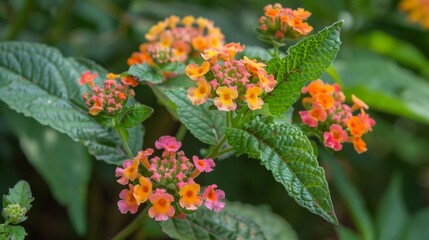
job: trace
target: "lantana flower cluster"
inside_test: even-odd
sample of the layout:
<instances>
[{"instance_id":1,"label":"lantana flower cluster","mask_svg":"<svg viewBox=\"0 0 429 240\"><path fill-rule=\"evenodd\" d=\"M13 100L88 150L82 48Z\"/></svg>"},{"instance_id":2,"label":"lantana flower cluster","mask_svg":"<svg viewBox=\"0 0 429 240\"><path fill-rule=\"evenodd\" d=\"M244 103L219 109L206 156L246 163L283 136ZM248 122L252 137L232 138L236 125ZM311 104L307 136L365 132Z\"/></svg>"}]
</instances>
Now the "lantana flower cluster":
<instances>
[{"instance_id":1,"label":"lantana flower cluster","mask_svg":"<svg viewBox=\"0 0 429 240\"><path fill-rule=\"evenodd\" d=\"M99 114L103 114L112 116L118 113L126 103L127 99L135 95L134 91L131 87L135 87L138 85L138 81L134 77L130 76L126 76L122 77L119 75L111 73L107 74L106 79L103 83L103 87L94 84L94 80L99 76L97 72L92 73L89 71L82 73L79 83L82 85L88 84L92 90L90 92L86 92L81 96L85 100L85 104L89 107L89 114L95 116ZM121 83L117 83L117 79L120 79Z\"/></svg>"},{"instance_id":2,"label":"lantana flower cluster","mask_svg":"<svg viewBox=\"0 0 429 240\"><path fill-rule=\"evenodd\" d=\"M310 17L311 13L301 8L294 10L290 8L283 8L281 4L277 3L273 5L270 4L264 7L264 16L259 17L259 26L258 31L262 36L262 40L274 38L276 41L280 42L284 41L288 39L295 39L304 36L308 35L313 29L306 21Z\"/></svg>"},{"instance_id":3,"label":"lantana flower cluster","mask_svg":"<svg viewBox=\"0 0 429 240\"><path fill-rule=\"evenodd\" d=\"M319 79L312 82L307 86L302 89L302 93L311 95L302 99L302 104L307 110L299 112L302 122L312 128L323 136L324 145L329 148L338 151L342 149L343 143L348 142L353 143L354 149L359 153L367 152L366 144L362 137L366 133L371 132L375 122L366 112L368 106L360 99L353 95L352 96L353 105L351 107L344 103L345 97L338 84L332 84L325 83ZM353 115L356 110L357 114Z\"/></svg>"},{"instance_id":4,"label":"lantana flower cluster","mask_svg":"<svg viewBox=\"0 0 429 240\"><path fill-rule=\"evenodd\" d=\"M153 26L145 36L148 42L140 45L139 52L134 52L128 60L128 65L140 63L146 63L150 65L161 65L176 62L186 62L190 56L196 56L200 53L209 48L219 48L223 46L224 42L224 36L219 28L214 26L213 22L205 18L199 17L195 19L193 16L186 16L182 18L173 15Z\"/></svg>"},{"instance_id":5,"label":"lantana flower cluster","mask_svg":"<svg viewBox=\"0 0 429 240\"><path fill-rule=\"evenodd\" d=\"M402 0L399 5L399 9L408 14L408 18L410 22L414 23L418 23L425 29L429 29L429 1L427 0Z\"/></svg>"},{"instance_id":6,"label":"lantana flower cluster","mask_svg":"<svg viewBox=\"0 0 429 240\"><path fill-rule=\"evenodd\" d=\"M251 110L261 109L264 102L260 97L263 93L267 93L272 91L277 83L273 75L268 74L264 68L265 64L254 59L250 59L245 56L239 60L234 59L237 53L244 51L245 47L239 43L227 43L223 48L215 48L207 49L201 54L204 60L201 65L194 63L189 64L185 69L187 75L196 82L197 86L188 89L188 97L194 105L199 105L204 103L214 95L214 104L220 111L232 111L236 110L238 106L247 104Z\"/></svg>"},{"instance_id":7,"label":"lantana flower cluster","mask_svg":"<svg viewBox=\"0 0 429 240\"><path fill-rule=\"evenodd\" d=\"M204 204L208 209L218 212L222 210L225 204L222 200L225 196L224 192L217 188L216 183L203 188L193 180L202 172L211 172L215 166L214 160L210 159L201 159L196 156L192 156L192 161L186 157L184 152L179 150L181 146L181 142L170 136L162 136L155 143L155 148L162 151L161 156L152 156L155 150L151 148L139 152L134 159L124 161L121 167L116 168L116 177L120 178L116 181L123 185L128 185L128 189L122 190L119 195L120 199L118 205L120 212L124 214L128 212L132 214L136 213L142 204L146 204L151 207L148 210L148 215L158 221L164 221L171 217L189 213L194 211Z\"/></svg>"}]
</instances>

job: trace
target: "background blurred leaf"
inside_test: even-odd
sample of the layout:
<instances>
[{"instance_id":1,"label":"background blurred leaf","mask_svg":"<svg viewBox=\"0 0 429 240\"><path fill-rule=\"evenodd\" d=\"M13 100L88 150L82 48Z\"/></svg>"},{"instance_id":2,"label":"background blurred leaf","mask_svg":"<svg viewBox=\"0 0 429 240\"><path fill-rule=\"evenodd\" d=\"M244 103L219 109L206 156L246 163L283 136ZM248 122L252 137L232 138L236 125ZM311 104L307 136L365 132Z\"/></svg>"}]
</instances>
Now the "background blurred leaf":
<instances>
[{"instance_id":1,"label":"background blurred leaf","mask_svg":"<svg viewBox=\"0 0 429 240\"><path fill-rule=\"evenodd\" d=\"M412 216L407 225L405 235L400 239L414 240L429 239L429 230L428 226L429 212L429 208L424 208L418 212L413 216Z\"/></svg>"},{"instance_id":2,"label":"background blurred leaf","mask_svg":"<svg viewBox=\"0 0 429 240\"><path fill-rule=\"evenodd\" d=\"M120 147L119 139L111 129L102 128L83 110L74 104L84 104L80 98L85 88L80 86L77 82L86 66L82 64L77 60L64 58L56 49L39 44L10 42L3 42L0 46L0 68L4 71L0 71L0 99L7 103L9 107L27 116L31 116L42 124L50 126L59 131L68 135L76 141L83 143L96 158L111 163L119 163L127 157ZM129 138L134 154L139 149L131 139L141 139L143 135L141 127L137 127L129 130L133 138ZM107 71L103 71L98 74L103 77Z\"/></svg>"},{"instance_id":3,"label":"background blurred leaf","mask_svg":"<svg viewBox=\"0 0 429 240\"><path fill-rule=\"evenodd\" d=\"M264 166L273 174L275 180L283 185L288 193L298 204L312 212L322 217L332 224L337 224L338 222L335 215L324 170L318 165L317 158L314 154L311 144L308 139L300 129L288 123L276 124L269 118L256 118L245 124L242 129L234 128L228 128L226 134L229 144L234 147L238 154L246 153L249 157L259 159Z\"/></svg>"},{"instance_id":4,"label":"background blurred leaf","mask_svg":"<svg viewBox=\"0 0 429 240\"><path fill-rule=\"evenodd\" d=\"M429 102L429 83L420 78L408 71L398 66L390 60L381 57L361 49L346 49L342 50L341 58L335 62L336 69L340 75L344 85L346 94L349 95L354 94L365 101L372 108L384 112L406 117L424 123L429 124L429 112L427 106L427 102Z\"/></svg>"},{"instance_id":5,"label":"background blurred leaf","mask_svg":"<svg viewBox=\"0 0 429 240\"><path fill-rule=\"evenodd\" d=\"M208 106L211 104L208 102L198 106L192 104L192 102L188 99L186 90L178 89L176 90L164 90L164 92L171 100L177 107L177 112L180 120L190 131L195 137L205 143L212 145L216 144L219 139L224 135L226 126L225 125L225 114L224 112L208 110Z\"/></svg>"},{"instance_id":6,"label":"background blurred leaf","mask_svg":"<svg viewBox=\"0 0 429 240\"><path fill-rule=\"evenodd\" d=\"M404 227L408 221L408 212L406 209L404 201L402 197L402 185L401 183L402 179L399 174L394 175L388 188L380 201L376 216L378 232L378 236L377 239L382 240L389 240L402 239L401 237Z\"/></svg>"},{"instance_id":7,"label":"background blurred leaf","mask_svg":"<svg viewBox=\"0 0 429 240\"><path fill-rule=\"evenodd\" d=\"M269 206L253 206L248 204L244 204L239 202L227 202L224 211L225 211L247 217L251 219L257 223L265 235L267 240L298 240L296 233L286 220L274 213L270 210Z\"/></svg>"},{"instance_id":8,"label":"background blurred leaf","mask_svg":"<svg viewBox=\"0 0 429 240\"><path fill-rule=\"evenodd\" d=\"M341 225L342 226L338 226L335 228L337 233L340 240L359 240L359 236L351 230L350 229L346 227Z\"/></svg>"},{"instance_id":9,"label":"background blurred leaf","mask_svg":"<svg viewBox=\"0 0 429 240\"><path fill-rule=\"evenodd\" d=\"M352 183L349 181L338 163L337 164L338 159L336 159L324 150L320 151L321 157L329 166L331 172L334 185L336 190L339 194L343 201L346 205L349 212L350 213L355 224L360 233L360 236L362 239L371 240L375 239L375 235L372 221L370 216L366 208L362 197Z\"/></svg>"},{"instance_id":10,"label":"background blurred leaf","mask_svg":"<svg viewBox=\"0 0 429 240\"><path fill-rule=\"evenodd\" d=\"M8 109L4 108L2 110L9 126L19 139L20 145L28 160L44 179L48 184L55 199L62 205L66 206L71 221L77 233L81 235L85 234L86 230L86 199L91 170L91 162L84 146L75 142L66 135L58 132L49 127L41 125L31 118L27 118Z\"/></svg>"},{"instance_id":11,"label":"background blurred leaf","mask_svg":"<svg viewBox=\"0 0 429 240\"><path fill-rule=\"evenodd\" d=\"M175 218L171 218L166 221L159 222L164 232L174 239L185 240L200 240L223 239L248 239L263 240L267 239L257 223L250 218L231 212L224 210L218 213L211 211L204 207L200 207L195 213L188 215L183 219Z\"/></svg>"}]
</instances>

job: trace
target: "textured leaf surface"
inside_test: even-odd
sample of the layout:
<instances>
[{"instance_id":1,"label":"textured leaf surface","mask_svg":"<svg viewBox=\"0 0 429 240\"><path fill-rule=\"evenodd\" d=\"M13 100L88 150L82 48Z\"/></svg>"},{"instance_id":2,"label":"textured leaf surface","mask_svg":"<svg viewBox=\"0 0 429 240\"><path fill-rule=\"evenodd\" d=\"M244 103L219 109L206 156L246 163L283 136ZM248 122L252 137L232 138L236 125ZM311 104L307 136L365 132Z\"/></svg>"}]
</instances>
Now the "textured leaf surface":
<instances>
[{"instance_id":1,"label":"textured leaf surface","mask_svg":"<svg viewBox=\"0 0 429 240\"><path fill-rule=\"evenodd\" d=\"M26 181L20 180L22 181L17 182L14 187L9 189L9 191L7 195L3 195L3 207L5 207L11 204L19 204L21 208L22 207L26 208L28 212L31 207L31 203L34 199L32 196L31 190L29 185Z\"/></svg>"},{"instance_id":2,"label":"textured leaf surface","mask_svg":"<svg viewBox=\"0 0 429 240\"><path fill-rule=\"evenodd\" d=\"M376 217L378 230L378 235L377 239L382 240L392 240L401 239L401 234L405 226L409 219L408 214L402 195L401 187L402 187L401 181L401 177L399 175L395 175L392 179L389 187L386 192L383 196L379 204Z\"/></svg>"},{"instance_id":3,"label":"textured leaf surface","mask_svg":"<svg viewBox=\"0 0 429 240\"><path fill-rule=\"evenodd\" d=\"M25 227L19 226L7 225L9 226L0 227L0 239L14 240L24 240L27 234L24 228Z\"/></svg>"},{"instance_id":4,"label":"textured leaf surface","mask_svg":"<svg viewBox=\"0 0 429 240\"><path fill-rule=\"evenodd\" d=\"M128 106L123 109L120 114L119 119L119 123L122 127L127 128L131 128L139 125L145 120L150 117L153 112L153 109L147 106L140 104L133 104L135 105Z\"/></svg>"},{"instance_id":5,"label":"textured leaf surface","mask_svg":"<svg viewBox=\"0 0 429 240\"><path fill-rule=\"evenodd\" d=\"M337 220L334 212L324 171L318 164L317 160L310 142L300 129L288 123L278 124L273 123L271 119L266 118L262 119L257 118L245 124L242 129L232 128L228 128L226 132L228 143L240 154L247 153L250 157L260 159L262 164L273 174L275 180L282 184L285 188L290 196L300 205L330 222L336 224Z\"/></svg>"},{"instance_id":6,"label":"textured leaf surface","mask_svg":"<svg viewBox=\"0 0 429 240\"><path fill-rule=\"evenodd\" d=\"M268 62L267 71L276 76L277 84L274 90L267 95L264 99L265 103L269 104L270 112L275 115L281 114L288 110L296 101L299 97L302 88L308 81L318 79L325 70L329 67L336 56L340 46L341 42L339 38L341 26L343 22L339 21L321 31L315 35L306 38L299 42L288 50L286 57L281 59L275 58Z\"/></svg>"},{"instance_id":7,"label":"textured leaf surface","mask_svg":"<svg viewBox=\"0 0 429 240\"><path fill-rule=\"evenodd\" d=\"M183 219L174 218L164 222L160 222L163 231L173 238L181 240L203 240L222 239L226 240L247 239L263 240L266 239L260 228L252 219L224 210L219 213L215 213L202 206L199 210Z\"/></svg>"},{"instance_id":8,"label":"textured leaf surface","mask_svg":"<svg viewBox=\"0 0 429 240\"><path fill-rule=\"evenodd\" d=\"M342 52L341 59L335 62L336 69L340 75L345 87L345 91L347 95L354 93L357 96L363 100L371 107L380 111L410 118L424 123L429 124L429 113L427 105L429 101L429 83L423 79L408 71L400 67L395 63L390 60L381 57L375 54L358 49L348 49Z\"/></svg>"},{"instance_id":9,"label":"textured leaf surface","mask_svg":"<svg viewBox=\"0 0 429 240\"><path fill-rule=\"evenodd\" d=\"M83 235L86 231L86 203L87 191L91 170L91 161L84 146L74 141L66 135L58 132L51 128L41 125L33 119L24 117L23 115L16 113L11 110L2 111L6 120L8 125L19 139L21 148L28 160L37 171L46 181L55 199L62 205L66 206L72 223L77 233Z\"/></svg>"},{"instance_id":10,"label":"textured leaf surface","mask_svg":"<svg viewBox=\"0 0 429 240\"><path fill-rule=\"evenodd\" d=\"M212 145L214 145L220 137L224 135L225 129L225 112L215 111L209 110L210 103L208 102L202 105L198 106L193 105L188 98L185 90L178 89L176 90L164 90L165 94L176 104L177 108L177 112L180 120L190 131L196 138L205 143Z\"/></svg>"},{"instance_id":11,"label":"textured leaf surface","mask_svg":"<svg viewBox=\"0 0 429 240\"><path fill-rule=\"evenodd\" d=\"M120 147L120 142L114 131L100 126L89 116L83 106L82 94L86 89L78 84L81 73L87 70L97 70L100 76L104 76L106 71L87 60L65 58L56 49L39 44L16 42L2 42L0 46L0 99L6 103L12 109L36 120L43 125L48 125L59 131L68 135L76 141L83 143L96 158L111 163L119 163L126 158L126 154ZM131 148L135 154L142 143L143 132L141 127L129 129Z\"/></svg>"},{"instance_id":12,"label":"textured leaf surface","mask_svg":"<svg viewBox=\"0 0 429 240\"><path fill-rule=\"evenodd\" d=\"M141 81L145 81L157 84L162 83L163 79L163 76L155 71L152 67L145 63L141 64L135 64L130 67L127 73L136 77Z\"/></svg>"},{"instance_id":13,"label":"textured leaf surface","mask_svg":"<svg viewBox=\"0 0 429 240\"><path fill-rule=\"evenodd\" d=\"M237 202L227 202L225 209L226 211L250 218L257 223L261 229L268 240L297 240L298 238L295 232L286 220L271 211L268 206L253 206L248 204L244 204Z\"/></svg>"}]
</instances>

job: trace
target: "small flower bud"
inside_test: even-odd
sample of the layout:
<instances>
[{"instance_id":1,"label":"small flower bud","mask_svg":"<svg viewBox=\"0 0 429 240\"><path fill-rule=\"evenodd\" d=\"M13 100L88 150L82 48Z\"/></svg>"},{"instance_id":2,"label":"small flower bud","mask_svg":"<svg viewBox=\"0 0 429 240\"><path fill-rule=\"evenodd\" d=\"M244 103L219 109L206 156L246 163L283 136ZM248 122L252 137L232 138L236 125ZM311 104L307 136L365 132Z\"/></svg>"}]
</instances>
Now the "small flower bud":
<instances>
[{"instance_id":1,"label":"small flower bud","mask_svg":"<svg viewBox=\"0 0 429 240\"><path fill-rule=\"evenodd\" d=\"M18 204L11 204L9 205L3 209L3 215L7 220L13 224L17 224L25 220L26 218L25 213L26 215L27 209L22 207Z\"/></svg>"}]
</instances>

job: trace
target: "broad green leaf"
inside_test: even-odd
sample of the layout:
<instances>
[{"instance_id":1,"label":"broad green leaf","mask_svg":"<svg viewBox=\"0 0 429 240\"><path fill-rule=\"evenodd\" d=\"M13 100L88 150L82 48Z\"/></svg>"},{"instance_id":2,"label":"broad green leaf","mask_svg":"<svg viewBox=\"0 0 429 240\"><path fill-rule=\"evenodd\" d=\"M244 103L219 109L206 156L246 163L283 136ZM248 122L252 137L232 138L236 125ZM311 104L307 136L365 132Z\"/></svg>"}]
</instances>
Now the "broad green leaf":
<instances>
[{"instance_id":1,"label":"broad green leaf","mask_svg":"<svg viewBox=\"0 0 429 240\"><path fill-rule=\"evenodd\" d=\"M330 66L336 55L339 49L341 42L339 38L341 26L343 22L339 21L321 31L315 35L305 38L289 49L286 57L281 59L275 58L268 62L267 69L270 74L274 74L277 81L277 84L272 92L268 93L264 98L265 103L269 104L270 112L275 115L281 114L288 110L290 106L296 102L300 95L302 88L308 81L318 79L326 69Z\"/></svg>"},{"instance_id":2,"label":"broad green leaf","mask_svg":"<svg viewBox=\"0 0 429 240\"><path fill-rule=\"evenodd\" d=\"M192 214L188 215L184 219L174 218L164 222L160 222L163 231L173 238L181 240L201 240L224 239L226 240L245 239L265 240L266 238L260 228L252 219L223 210L218 214L202 206L199 210Z\"/></svg>"},{"instance_id":3,"label":"broad green leaf","mask_svg":"<svg viewBox=\"0 0 429 240\"><path fill-rule=\"evenodd\" d=\"M24 228L25 227L19 226L8 225L0 228L0 239L14 240L24 240L27 234Z\"/></svg>"},{"instance_id":4,"label":"broad green leaf","mask_svg":"<svg viewBox=\"0 0 429 240\"><path fill-rule=\"evenodd\" d=\"M349 49L346 51L342 51L341 59L335 62L336 69L340 75L344 85L344 89L347 95L354 94L366 102L372 108L382 112L398 115L429 124L429 112L427 106L429 99L429 83L410 72L400 67L392 61L361 49Z\"/></svg>"},{"instance_id":5,"label":"broad green leaf","mask_svg":"<svg viewBox=\"0 0 429 240\"><path fill-rule=\"evenodd\" d=\"M180 76L180 74L175 77L171 78L168 78L167 81L166 81L160 85L162 88L173 89L182 88L186 89L195 85L195 81L191 80L187 75L181 74Z\"/></svg>"},{"instance_id":6,"label":"broad green leaf","mask_svg":"<svg viewBox=\"0 0 429 240\"><path fill-rule=\"evenodd\" d=\"M253 206L248 204L244 204L237 202L227 202L226 204L225 211L243 216L253 220L257 223L266 237L267 240L297 240L298 238L295 232L288 222L287 222L281 217L270 210L269 206Z\"/></svg>"},{"instance_id":7,"label":"broad green leaf","mask_svg":"<svg viewBox=\"0 0 429 240\"><path fill-rule=\"evenodd\" d=\"M213 145L217 142L220 137L222 137L225 131L225 113L223 112L209 110L208 108L211 104L208 102L199 106L194 106L188 98L185 90L178 89L176 90L164 90L164 93L174 102L177 107L177 111L179 118L183 124L187 127L194 136L201 141L208 144Z\"/></svg>"},{"instance_id":8,"label":"broad green leaf","mask_svg":"<svg viewBox=\"0 0 429 240\"><path fill-rule=\"evenodd\" d=\"M365 206L364 207L364 202L361 196L356 189L349 180L348 180L340 166L336 161L339 159L336 159L325 151L320 151L322 156L325 161L329 166L332 173L333 181L337 191L345 204L349 213L350 213L355 224L360 233L360 236L362 239L371 240L375 239L375 235L372 221L370 216Z\"/></svg>"},{"instance_id":9,"label":"broad green leaf","mask_svg":"<svg viewBox=\"0 0 429 240\"><path fill-rule=\"evenodd\" d=\"M428 226L429 212L429 208L424 208L415 214L408 222L405 233L402 237L401 239L412 240L416 240L429 239L429 230Z\"/></svg>"},{"instance_id":10,"label":"broad green leaf","mask_svg":"<svg viewBox=\"0 0 429 240\"><path fill-rule=\"evenodd\" d=\"M380 201L377 212L376 219L377 221L378 235L377 239L382 240L392 240L401 239L401 234L405 226L408 221L408 212L405 205L402 195L401 186L401 178L399 175L395 175L392 179L389 187L385 193Z\"/></svg>"},{"instance_id":11,"label":"broad green leaf","mask_svg":"<svg viewBox=\"0 0 429 240\"><path fill-rule=\"evenodd\" d=\"M257 118L245 124L242 129L232 128L227 129L226 134L229 144L240 154L247 153L250 157L260 159L262 164L273 174L275 180L282 184L285 188L290 196L300 205L306 208L310 211L322 217L332 224L338 224L335 214L330 196L328 185L325 178L324 170L319 166L310 142L300 129L289 123L276 124L271 119L265 118Z\"/></svg>"},{"instance_id":12,"label":"broad green leaf","mask_svg":"<svg viewBox=\"0 0 429 240\"><path fill-rule=\"evenodd\" d=\"M10 110L2 111L9 126L18 138L22 150L30 163L46 181L55 199L62 205L66 206L72 223L77 233L81 235L85 234L86 230L86 205L87 191L90 178L91 168L91 161L84 146L75 142L65 134L60 133L49 127L43 126L31 118L27 118Z\"/></svg>"},{"instance_id":13,"label":"broad green leaf","mask_svg":"<svg viewBox=\"0 0 429 240\"><path fill-rule=\"evenodd\" d=\"M14 187L9 189L9 191L7 195L3 195L3 207L5 207L11 204L19 204L20 207L25 208L26 208L27 212L29 211L31 207L31 203L34 199L32 196L31 190L29 185L26 181L20 180L22 181L17 182Z\"/></svg>"},{"instance_id":14,"label":"broad green leaf","mask_svg":"<svg viewBox=\"0 0 429 240\"><path fill-rule=\"evenodd\" d=\"M145 81L156 84L161 83L162 83L163 80L163 76L154 69L147 64L148 63L144 63L142 64L135 64L130 67L128 71L128 75L129 74L136 77L141 81Z\"/></svg>"},{"instance_id":15,"label":"broad green leaf","mask_svg":"<svg viewBox=\"0 0 429 240\"><path fill-rule=\"evenodd\" d=\"M344 226L340 225L335 228L336 231L340 240L359 240L359 237L356 233Z\"/></svg>"},{"instance_id":16,"label":"broad green leaf","mask_svg":"<svg viewBox=\"0 0 429 240\"><path fill-rule=\"evenodd\" d=\"M88 147L90 153L100 160L117 164L123 161L127 156L121 146L119 139L113 130L101 127L89 116L81 98L83 91L89 90L77 84L81 73L87 70L97 70L100 76L104 76L107 72L100 67L92 69L87 66L96 64L86 60L68 58L64 58L58 50L41 44L18 42L2 42L0 46L0 100L4 101L10 108L29 117L33 118L43 125L47 125L67 135ZM129 129L130 144L134 153L139 150L136 146L140 147L143 134L142 127Z\"/></svg>"},{"instance_id":17,"label":"broad green leaf","mask_svg":"<svg viewBox=\"0 0 429 240\"><path fill-rule=\"evenodd\" d=\"M163 73L164 72L170 72L180 74L184 74L185 66L185 64L183 63L178 62L168 63L165 67L162 68Z\"/></svg>"},{"instance_id":18,"label":"broad green leaf","mask_svg":"<svg viewBox=\"0 0 429 240\"><path fill-rule=\"evenodd\" d=\"M119 116L119 125L125 128L131 128L139 125L148 118L150 117L153 112L153 109L147 106L140 104L133 104L135 105L128 106L122 109Z\"/></svg>"}]
</instances>

